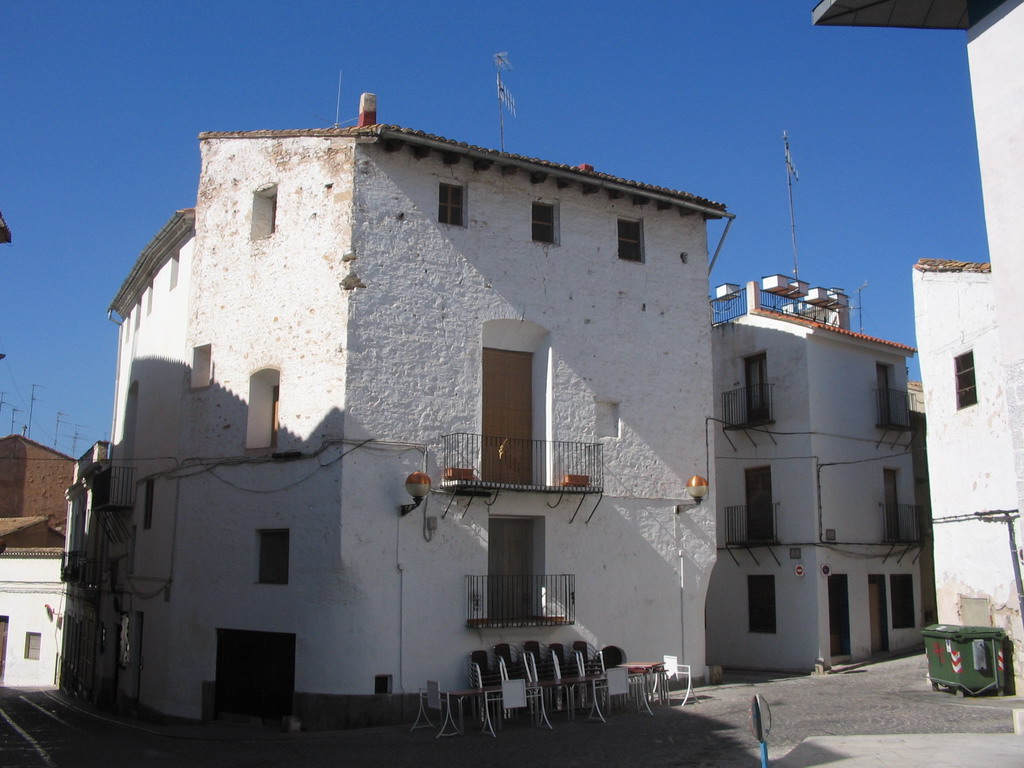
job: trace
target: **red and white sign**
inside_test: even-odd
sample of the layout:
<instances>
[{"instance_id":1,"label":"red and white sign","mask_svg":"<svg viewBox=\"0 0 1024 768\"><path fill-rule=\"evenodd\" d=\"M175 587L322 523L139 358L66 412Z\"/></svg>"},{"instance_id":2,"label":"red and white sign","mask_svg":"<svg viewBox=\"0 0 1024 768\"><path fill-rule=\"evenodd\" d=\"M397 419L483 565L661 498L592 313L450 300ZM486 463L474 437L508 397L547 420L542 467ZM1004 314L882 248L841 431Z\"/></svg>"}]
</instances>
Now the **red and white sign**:
<instances>
[{"instance_id":1,"label":"red and white sign","mask_svg":"<svg viewBox=\"0 0 1024 768\"><path fill-rule=\"evenodd\" d=\"M951 656L952 667L954 672L958 674L962 673L961 652L959 651L952 651Z\"/></svg>"},{"instance_id":2,"label":"red and white sign","mask_svg":"<svg viewBox=\"0 0 1024 768\"><path fill-rule=\"evenodd\" d=\"M801 564L797 564L794 569L795 575L802 577L805 573L805 567Z\"/></svg>"}]
</instances>

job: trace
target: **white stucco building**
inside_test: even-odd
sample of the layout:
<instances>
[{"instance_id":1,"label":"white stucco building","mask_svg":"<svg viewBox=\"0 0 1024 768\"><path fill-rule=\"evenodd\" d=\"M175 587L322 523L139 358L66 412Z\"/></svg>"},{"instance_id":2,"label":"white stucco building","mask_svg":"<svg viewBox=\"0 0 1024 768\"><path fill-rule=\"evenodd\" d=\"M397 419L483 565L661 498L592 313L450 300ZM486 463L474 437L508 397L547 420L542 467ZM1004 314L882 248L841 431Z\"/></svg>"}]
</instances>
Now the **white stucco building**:
<instances>
[{"instance_id":1,"label":"white stucco building","mask_svg":"<svg viewBox=\"0 0 1024 768\"><path fill-rule=\"evenodd\" d=\"M37 687L54 685L57 679L57 663L61 652L65 588L61 580L61 548L21 546L18 541L19 530L10 530L18 523L33 523L42 527L45 533L46 517L36 518L0 519L0 534L12 543L0 552L0 665L0 684L10 687Z\"/></svg>"},{"instance_id":2,"label":"white stucco building","mask_svg":"<svg viewBox=\"0 0 1024 768\"><path fill-rule=\"evenodd\" d=\"M127 481L132 497L107 496L103 562L115 583L97 619L107 650L94 643L95 670L120 703L172 716L199 720L225 711L271 718L292 713L310 728L385 722L400 717L401 699L434 678L449 687L467 685L467 653L500 642L585 640L597 647L615 644L636 660L670 654L704 667L704 591L716 555L714 500L696 507L685 493L686 480L707 467L704 418L712 409L711 343L707 314L707 220L731 216L720 203L579 168L515 156L377 122L367 101L356 129L204 133L197 207L177 213L142 254L112 305L121 322L112 457L101 475ZM427 471L435 486L421 505L401 516L406 476Z\"/></svg>"},{"instance_id":3,"label":"white stucco building","mask_svg":"<svg viewBox=\"0 0 1024 768\"><path fill-rule=\"evenodd\" d=\"M1015 510L1017 498L1011 434L997 318L995 285L989 264L923 258L914 268L914 286L916 321L921 367L929 413L928 458L932 485L938 616L943 623L977 626L994 626L1006 630L1016 645L1016 658L1021 658L1019 606L1006 516L975 513ZM1017 543L1024 542L1019 519L1011 521Z\"/></svg>"},{"instance_id":4,"label":"white stucco building","mask_svg":"<svg viewBox=\"0 0 1024 768\"><path fill-rule=\"evenodd\" d=\"M738 667L804 670L920 645L920 629L928 609L922 601L921 556L928 538L914 486L906 366L913 348L850 331L848 301L840 289L815 288L778 274L753 283L720 286L713 301L713 352L717 401L714 421L719 553L708 595L708 664Z\"/></svg>"}]
</instances>

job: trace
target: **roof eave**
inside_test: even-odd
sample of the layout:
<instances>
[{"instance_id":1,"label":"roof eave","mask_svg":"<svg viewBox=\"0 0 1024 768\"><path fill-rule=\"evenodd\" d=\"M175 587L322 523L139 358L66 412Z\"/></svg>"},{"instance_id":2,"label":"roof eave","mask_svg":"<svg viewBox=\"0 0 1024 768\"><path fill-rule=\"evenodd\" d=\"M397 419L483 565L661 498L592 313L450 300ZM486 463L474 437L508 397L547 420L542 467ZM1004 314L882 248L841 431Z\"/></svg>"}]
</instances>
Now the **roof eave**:
<instances>
[{"instance_id":1,"label":"roof eave","mask_svg":"<svg viewBox=\"0 0 1024 768\"><path fill-rule=\"evenodd\" d=\"M180 241L194 229L195 210L190 208L177 211L153 238L140 254L128 276L111 302L108 311L114 312L125 318L141 292L148 285L150 274Z\"/></svg>"}]
</instances>

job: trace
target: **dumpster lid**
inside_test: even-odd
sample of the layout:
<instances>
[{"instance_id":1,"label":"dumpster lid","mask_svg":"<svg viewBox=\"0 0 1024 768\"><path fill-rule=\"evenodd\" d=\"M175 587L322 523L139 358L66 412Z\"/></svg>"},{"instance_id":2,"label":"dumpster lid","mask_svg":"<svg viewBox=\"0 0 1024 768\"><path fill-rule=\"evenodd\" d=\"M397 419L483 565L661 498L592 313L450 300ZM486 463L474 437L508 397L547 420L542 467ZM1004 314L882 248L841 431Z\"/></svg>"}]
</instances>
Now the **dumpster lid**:
<instances>
[{"instance_id":1,"label":"dumpster lid","mask_svg":"<svg viewBox=\"0 0 1024 768\"><path fill-rule=\"evenodd\" d=\"M981 626L966 626L947 624L935 624L922 630L923 636L937 638L953 638L959 641L979 639L1003 639L1005 635L1004 630L997 628Z\"/></svg>"}]
</instances>

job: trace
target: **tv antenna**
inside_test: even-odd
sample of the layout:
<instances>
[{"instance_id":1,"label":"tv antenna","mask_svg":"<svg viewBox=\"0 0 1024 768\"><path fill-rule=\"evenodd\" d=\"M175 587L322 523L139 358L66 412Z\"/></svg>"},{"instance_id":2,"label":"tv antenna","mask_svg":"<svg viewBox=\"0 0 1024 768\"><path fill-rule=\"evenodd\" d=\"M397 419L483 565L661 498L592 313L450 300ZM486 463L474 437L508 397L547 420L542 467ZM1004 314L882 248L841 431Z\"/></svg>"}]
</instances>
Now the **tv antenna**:
<instances>
[{"instance_id":1,"label":"tv antenna","mask_svg":"<svg viewBox=\"0 0 1024 768\"><path fill-rule=\"evenodd\" d=\"M796 237L794 204L793 193L793 181L799 181L798 171L793 164L792 160L787 132L783 130L783 136L787 174L787 179L789 198L789 204L794 265L793 274L794 278L798 279L797 242Z\"/></svg>"},{"instance_id":2,"label":"tv antenna","mask_svg":"<svg viewBox=\"0 0 1024 768\"><path fill-rule=\"evenodd\" d=\"M502 72L512 70L507 51L494 54L493 58L497 74L496 82L498 103L500 139L500 150L504 153L504 109L508 111L512 117L516 117L516 111L514 99L504 84L502 78Z\"/></svg>"},{"instance_id":3,"label":"tv antenna","mask_svg":"<svg viewBox=\"0 0 1024 768\"><path fill-rule=\"evenodd\" d=\"M24 410L16 408L12 404L11 428L10 433L15 435L15 422L16 414Z\"/></svg>"},{"instance_id":4,"label":"tv antenna","mask_svg":"<svg viewBox=\"0 0 1024 768\"><path fill-rule=\"evenodd\" d=\"M53 446L56 450L57 447L61 424L63 420L63 423L67 424L70 423L63 419L69 415L59 411L58 410L56 419L55 434Z\"/></svg>"},{"instance_id":5,"label":"tv antenna","mask_svg":"<svg viewBox=\"0 0 1024 768\"><path fill-rule=\"evenodd\" d=\"M860 333L864 333L863 318L863 310L862 293L865 288L868 287L868 281L866 280L857 288L857 306L859 318L859 329Z\"/></svg>"},{"instance_id":6,"label":"tv antenna","mask_svg":"<svg viewBox=\"0 0 1024 768\"><path fill-rule=\"evenodd\" d=\"M32 388L30 401L30 405L27 428L27 437L31 440L31 433L33 417L34 404L39 398L36 397L36 388L45 388L44 385L32 384Z\"/></svg>"},{"instance_id":7,"label":"tv antenna","mask_svg":"<svg viewBox=\"0 0 1024 768\"><path fill-rule=\"evenodd\" d=\"M340 107L342 88L342 83L343 71L339 69L338 86L337 90L336 111L335 120L333 126L335 128L340 128Z\"/></svg>"}]
</instances>

